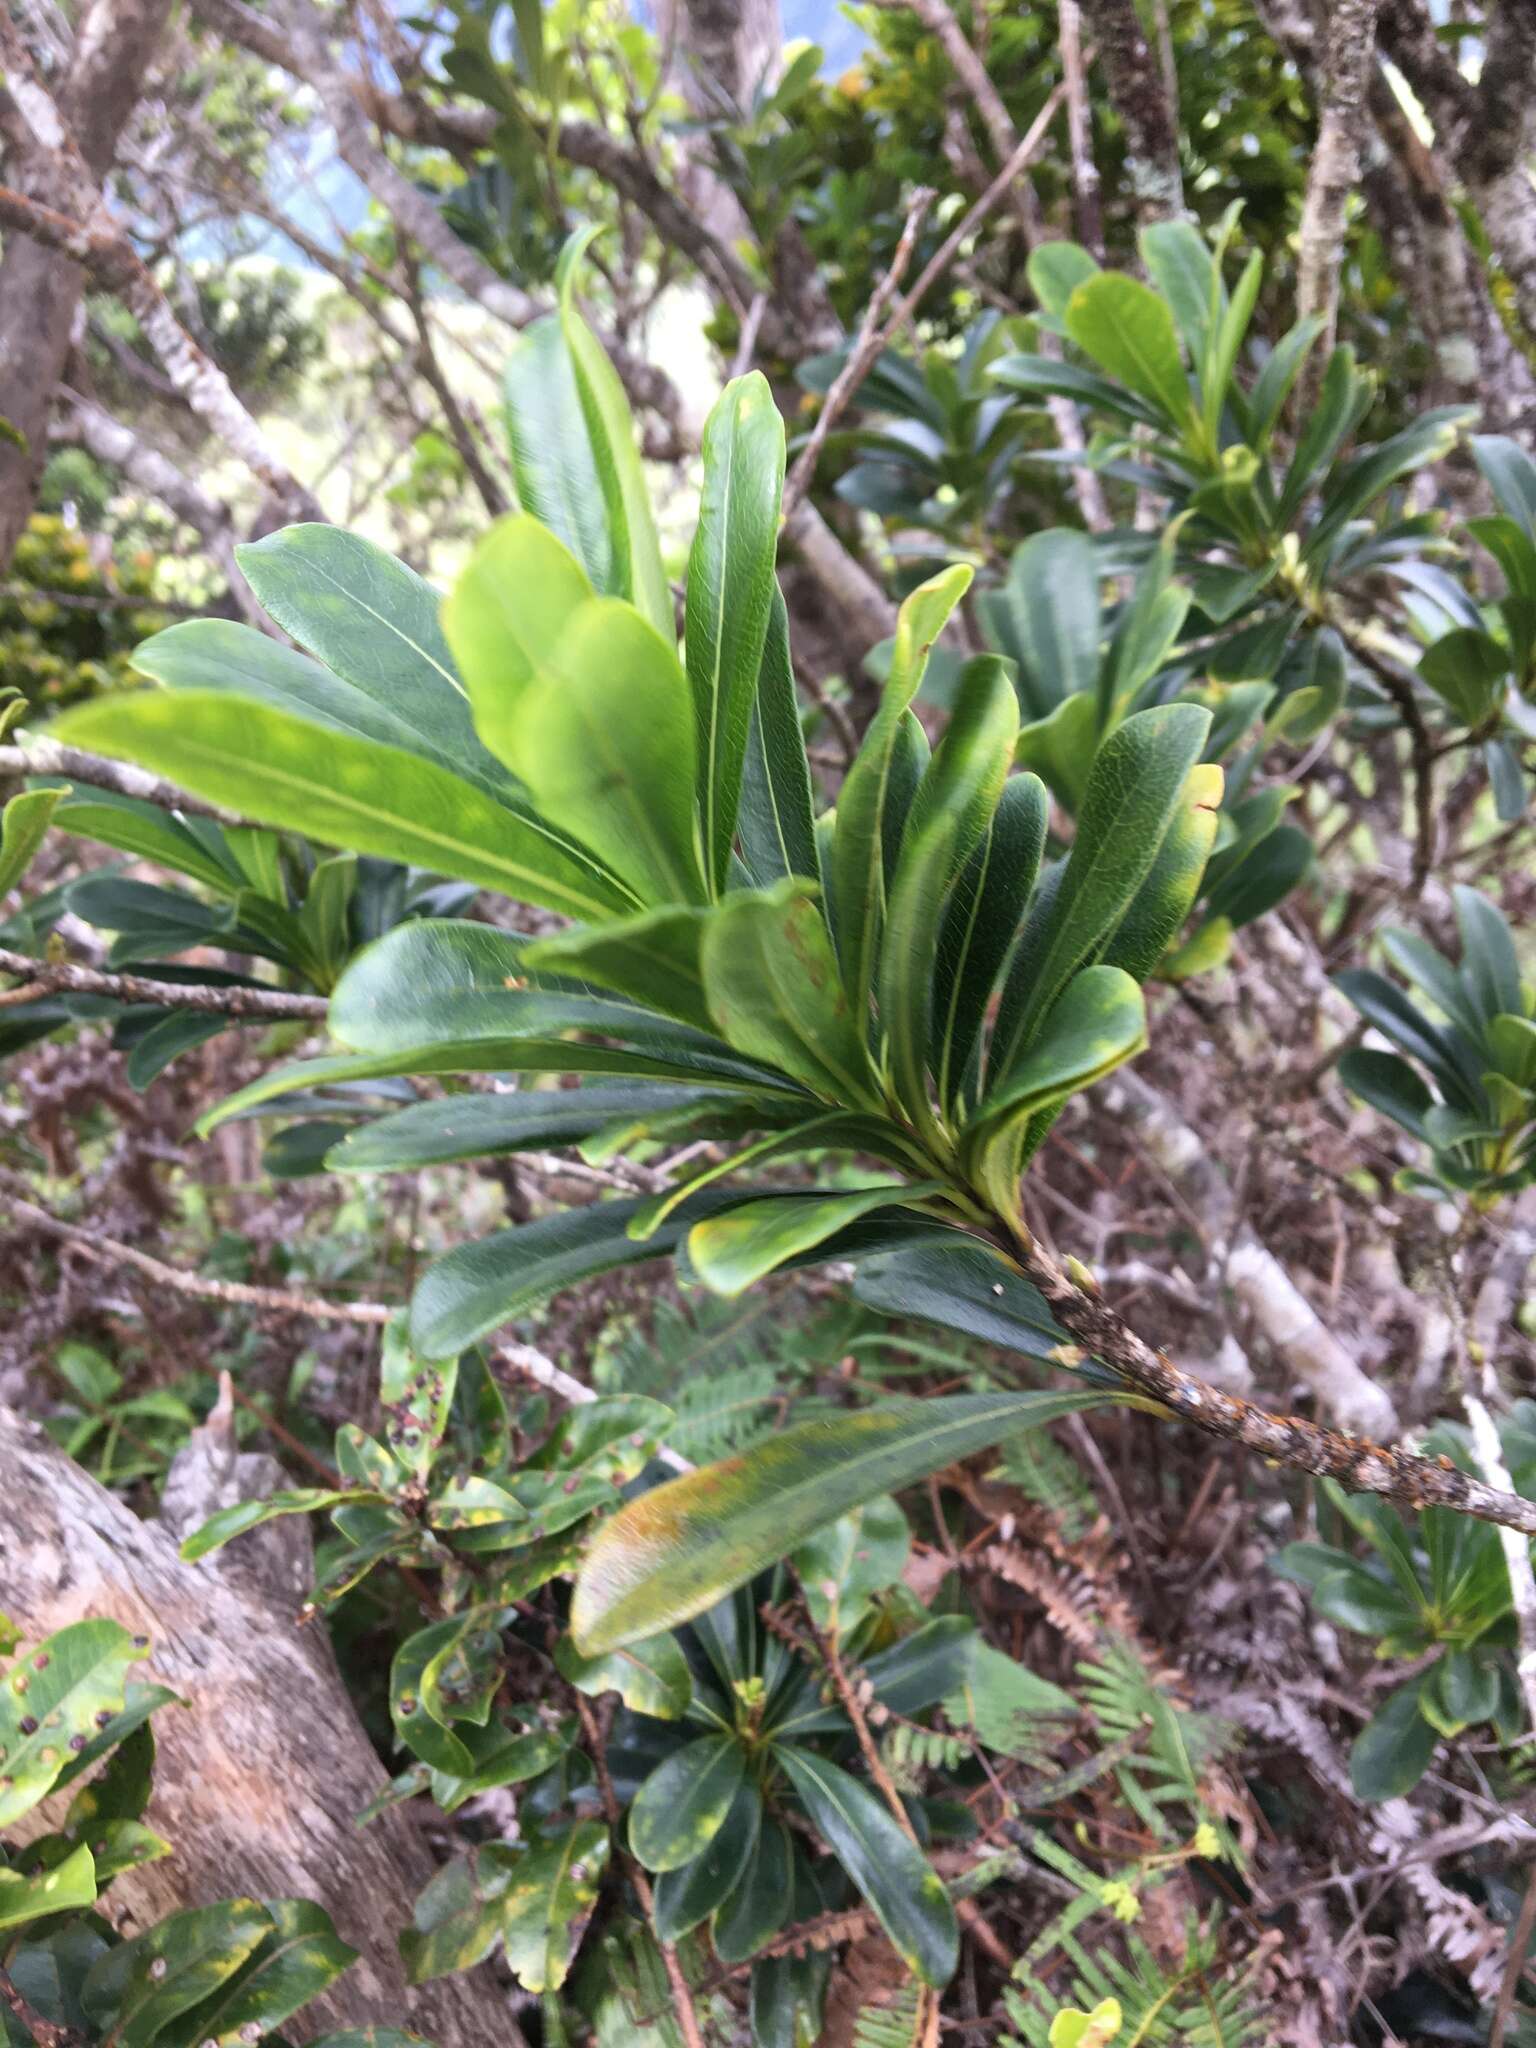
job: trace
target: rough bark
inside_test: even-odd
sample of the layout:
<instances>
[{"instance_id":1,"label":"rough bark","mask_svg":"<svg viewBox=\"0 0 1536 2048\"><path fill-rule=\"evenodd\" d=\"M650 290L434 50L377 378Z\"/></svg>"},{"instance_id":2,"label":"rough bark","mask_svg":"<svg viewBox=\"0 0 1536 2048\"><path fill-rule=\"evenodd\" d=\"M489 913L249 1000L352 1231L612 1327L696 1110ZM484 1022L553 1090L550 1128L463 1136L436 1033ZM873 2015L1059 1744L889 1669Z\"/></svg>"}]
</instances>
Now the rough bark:
<instances>
[{"instance_id":1,"label":"rough bark","mask_svg":"<svg viewBox=\"0 0 1536 2048\"><path fill-rule=\"evenodd\" d=\"M1373 59L1376 0L1335 0L1328 16L1317 140L1310 165L1300 227L1296 317L1322 316L1326 325L1308 371L1314 385L1333 346L1338 311L1340 271L1348 204L1360 181L1362 147L1367 125L1367 94Z\"/></svg>"},{"instance_id":2,"label":"rough bark","mask_svg":"<svg viewBox=\"0 0 1536 2048\"><path fill-rule=\"evenodd\" d=\"M1149 45L1132 0L1083 0L1083 14L1097 49L1113 108L1121 123L1126 143L1126 173L1139 221L1145 224L1182 215L1184 205L1177 125L1159 62Z\"/></svg>"},{"instance_id":3,"label":"rough bark","mask_svg":"<svg viewBox=\"0 0 1536 2048\"><path fill-rule=\"evenodd\" d=\"M299 1628L294 1618L308 1587L307 1543L300 1523L276 1524L218 1558L189 1566L176 1555L178 1535L220 1506L267 1492L287 1479L271 1459L240 1454L217 1421L195 1436L175 1464L167 1489L168 1523L143 1523L55 1447L40 1428L0 1408L0 1577L6 1612L32 1641L78 1619L107 1615L151 1639L142 1673L172 1688L189 1704L157 1715L158 1767L148 1821L174 1844L174 1857L118 1879L106 1897L110 1914L143 1926L180 1907L234 1895L311 1898L323 1905L360 1959L305 2015L306 2030L380 2023L410 2026L445 2048L520 2040L505 1998L485 1969L414 1989L406 1984L394 1943L412 1900L432 1874L432 1860L409 1820L393 1808L364 1830L353 1817L383 1786L386 1775L359 1724L320 1627Z\"/></svg>"},{"instance_id":4,"label":"rough bark","mask_svg":"<svg viewBox=\"0 0 1536 2048\"><path fill-rule=\"evenodd\" d=\"M0 261L0 414L20 439L0 438L0 572L7 567L30 514L47 452L47 421L54 393L64 373L85 278L80 266L58 250L17 234L8 234ZM120 137L137 100L170 11L170 0L93 0L81 18L71 67L59 93L60 112L81 137L85 163L98 183L111 165Z\"/></svg>"},{"instance_id":5,"label":"rough bark","mask_svg":"<svg viewBox=\"0 0 1536 2048\"><path fill-rule=\"evenodd\" d=\"M1475 85L1464 73L1437 34L1434 21L1420 0L1383 0L1379 28L1382 47L1407 80L1434 126L1437 146L1445 151L1478 215L1499 264L1507 277L1526 337L1536 339L1536 197L1530 161L1536 148L1536 0L1508 0L1489 10L1483 62Z\"/></svg>"},{"instance_id":6,"label":"rough bark","mask_svg":"<svg viewBox=\"0 0 1536 2048\"><path fill-rule=\"evenodd\" d=\"M783 41L779 0L660 0L656 15L664 49L669 52L668 78L697 120L716 119L733 108L747 108L759 87L774 77ZM707 139L700 150L684 146L684 191L696 215L711 236L728 247L751 231L738 201L712 168Z\"/></svg>"}]
</instances>

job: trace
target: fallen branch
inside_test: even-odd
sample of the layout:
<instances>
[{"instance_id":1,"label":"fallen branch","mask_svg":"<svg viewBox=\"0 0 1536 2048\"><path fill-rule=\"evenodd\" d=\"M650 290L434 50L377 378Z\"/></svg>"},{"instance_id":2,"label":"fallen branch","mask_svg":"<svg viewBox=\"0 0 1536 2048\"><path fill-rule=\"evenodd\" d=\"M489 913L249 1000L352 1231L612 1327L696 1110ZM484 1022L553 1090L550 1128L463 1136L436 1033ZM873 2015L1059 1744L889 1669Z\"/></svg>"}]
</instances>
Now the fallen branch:
<instances>
[{"instance_id":1,"label":"fallen branch","mask_svg":"<svg viewBox=\"0 0 1536 2048\"><path fill-rule=\"evenodd\" d=\"M0 996L0 1008L13 1003L24 993L28 1001L39 995L62 993L102 996L126 1002L236 1017L273 1020L323 1020L329 1010L326 998L255 987L222 986L164 981L146 976L116 973L28 956L0 948L0 972L25 977L26 987Z\"/></svg>"}]
</instances>

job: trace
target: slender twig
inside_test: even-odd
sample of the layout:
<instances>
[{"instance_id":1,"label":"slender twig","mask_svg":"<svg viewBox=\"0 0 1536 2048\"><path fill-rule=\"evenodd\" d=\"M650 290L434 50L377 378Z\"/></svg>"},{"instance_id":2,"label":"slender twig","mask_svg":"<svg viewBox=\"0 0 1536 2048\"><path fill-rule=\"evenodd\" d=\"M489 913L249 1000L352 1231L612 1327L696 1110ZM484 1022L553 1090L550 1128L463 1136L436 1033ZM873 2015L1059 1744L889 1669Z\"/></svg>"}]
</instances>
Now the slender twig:
<instances>
[{"instance_id":1,"label":"slender twig","mask_svg":"<svg viewBox=\"0 0 1536 2048\"><path fill-rule=\"evenodd\" d=\"M111 791L173 811L207 817L225 825L238 826L248 823L236 814L186 794L172 784L139 769L40 737L22 746L0 746L0 774L57 777Z\"/></svg>"},{"instance_id":2,"label":"slender twig","mask_svg":"<svg viewBox=\"0 0 1536 2048\"><path fill-rule=\"evenodd\" d=\"M8 1175L0 1186L0 1198L14 1215L98 1262L125 1265L175 1292L227 1306L249 1307L268 1312L329 1321L380 1325L387 1322L397 1311L386 1304L362 1302L337 1304L274 1288L224 1280L179 1269L119 1241L68 1223L10 1191Z\"/></svg>"},{"instance_id":3,"label":"slender twig","mask_svg":"<svg viewBox=\"0 0 1536 2048\"><path fill-rule=\"evenodd\" d=\"M835 1622L825 1631L817 1624L811 1599L797 1571L791 1566L791 1572L800 1588L806 1621L820 1659L831 1681L841 1706L853 1728L870 1774L902 1832L916 1845L917 1838L911 1819L880 1754L862 1707L843 1665L837 1644Z\"/></svg>"},{"instance_id":4,"label":"slender twig","mask_svg":"<svg viewBox=\"0 0 1536 2048\"><path fill-rule=\"evenodd\" d=\"M881 316L894 295L910 263L920 228L936 195L932 188L920 187L909 202L903 230L890 265L867 305L852 349L829 390L813 430L788 475L783 492L783 509L786 517L803 498L812 481L822 449L832 429L876 362L884 342L880 329Z\"/></svg>"},{"instance_id":5,"label":"slender twig","mask_svg":"<svg viewBox=\"0 0 1536 2048\"><path fill-rule=\"evenodd\" d=\"M1102 1298L1077 1287L1019 1225L995 1239L1013 1264L1038 1289L1061 1327L1076 1341L1060 1350L1059 1363L1075 1366L1095 1358L1115 1370L1132 1390L1213 1436L1238 1443L1272 1461L1336 1480L1346 1491L1376 1494L1417 1511L1436 1505L1536 1535L1536 1503L1489 1485L1446 1460L1431 1459L1328 1428L1299 1416L1273 1413L1216 1387L1181 1368L1139 1336Z\"/></svg>"},{"instance_id":6,"label":"slender twig","mask_svg":"<svg viewBox=\"0 0 1536 2048\"><path fill-rule=\"evenodd\" d=\"M204 985L110 972L20 954L0 948L0 973L25 976L28 999L37 994L60 993L102 996L130 1003L245 1018L322 1020L327 1014L326 998L255 987ZM0 1005L18 998L21 990L0 997Z\"/></svg>"},{"instance_id":7,"label":"slender twig","mask_svg":"<svg viewBox=\"0 0 1536 2048\"><path fill-rule=\"evenodd\" d=\"M1334 620L1350 651L1375 675L1391 698L1409 734L1415 789L1416 831L1410 886L1411 895L1420 896L1434 864L1436 845L1434 784L1435 749L1411 675L1374 647L1364 635L1351 630Z\"/></svg>"},{"instance_id":8,"label":"slender twig","mask_svg":"<svg viewBox=\"0 0 1536 2048\"><path fill-rule=\"evenodd\" d=\"M50 2022L33 2008L18 1989L7 1971L0 1967L0 1997L24 2028L28 2037L38 2043L40 2048L77 2048L85 2038L72 2028Z\"/></svg>"}]
</instances>

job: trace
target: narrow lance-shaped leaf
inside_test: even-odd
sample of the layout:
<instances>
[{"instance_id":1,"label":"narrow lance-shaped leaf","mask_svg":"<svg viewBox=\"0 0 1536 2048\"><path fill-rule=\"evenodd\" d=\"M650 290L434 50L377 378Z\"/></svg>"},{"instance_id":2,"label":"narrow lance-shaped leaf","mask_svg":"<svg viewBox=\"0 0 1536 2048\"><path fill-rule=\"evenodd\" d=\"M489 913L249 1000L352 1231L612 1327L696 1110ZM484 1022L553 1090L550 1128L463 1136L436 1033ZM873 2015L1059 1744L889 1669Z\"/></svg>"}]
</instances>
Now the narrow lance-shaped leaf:
<instances>
[{"instance_id":1,"label":"narrow lance-shaped leaf","mask_svg":"<svg viewBox=\"0 0 1536 2048\"><path fill-rule=\"evenodd\" d=\"M971 1081L986 1013L996 981L1019 931L1039 867L1049 816L1049 797L1039 777L1025 773L1008 779L986 836L951 893L934 956L932 1037L937 1051L936 1075L941 1103L954 1109Z\"/></svg>"},{"instance_id":2,"label":"narrow lance-shaped leaf","mask_svg":"<svg viewBox=\"0 0 1536 2048\"><path fill-rule=\"evenodd\" d=\"M934 954L949 889L986 833L1004 788L1018 732L1017 705L1004 663L986 655L967 664L946 735L919 788L892 891L880 962L880 1013L891 1072L900 1099L918 1127L938 1137L939 1125L930 1099L928 1065Z\"/></svg>"},{"instance_id":3,"label":"narrow lance-shaped leaf","mask_svg":"<svg viewBox=\"0 0 1536 2048\"><path fill-rule=\"evenodd\" d=\"M778 1760L812 1822L869 1903L903 1960L927 1985L943 1986L953 1974L958 1956L958 1930L954 1910L940 1878L879 1797L862 1782L831 1763L792 1743L777 1751Z\"/></svg>"},{"instance_id":4,"label":"narrow lance-shaped leaf","mask_svg":"<svg viewBox=\"0 0 1536 2048\"><path fill-rule=\"evenodd\" d=\"M1055 1002L1073 973L1098 956L1134 902L1184 798L1185 781L1201 753L1210 725L1210 712L1192 704L1158 706L1131 716L1104 741L1095 760L1070 857L1045 914L1020 947L1006 985L988 1058L989 1077L1007 1074L1042 1016Z\"/></svg>"},{"instance_id":5,"label":"narrow lance-shaped leaf","mask_svg":"<svg viewBox=\"0 0 1536 2048\"><path fill-rule=\"evenodd\" d=\"M628 401L614 366L575 306L575 283L583 253L597 229L585 228L574 234L562 252L556 272L560 324L606 510L612 546L614 595L627 599L669 642L673 632L673 612Z\"/></svg>"},{"instance_id":6,"label":"narrow lance-shaped leaf","mask_svg":"<svg viewBox=\"0 0 1536 2048\"><path fill-rule=\"evenodd\" d=\"M855 1022L862 1027L874 981L885 905L884 829L893 758L903 715L920 686L931 647L972 579L969 567L955 565L914 590L900 607L892 659L880 706L840 792L832 850L832 892L837 911L837 945L845 986Z\"/></svg>"},{"instance_id":7,"label":"narrow lance-shaped leaf","mask_svg":"<svg viewBox=\"0 0 1536 2048\"><path fill-rule=\"evenodd\" d=\"M439 622L441 595L413 570L361 536L329 524L299 524L236 549L240 569L266 612L327 668L401 722L436 759L493 786L505 778L476 737L469 699Z\"/></svg>"},{"instance_id":8,"label":"narrow lance-shaped leaf","mask_svg":"<svg viewBox=\"0 0 1536 2048\"><path fill-rule=\"evenodd\" d=\"M775 581L747 745L738 818L742 857L752 879L763 887L794 874L815 881L819 876L810 774L799 717L789 646L787 608Z\"/></svg>"},{"instance_id":9,"label":"narrow lance-shaped leaf","mask_svg":"<svg viewBox=\"0 0 1536 2048\"><path fill-rule=\"evenodd\" d=\"M638 1498L601 1526L579 1573L571 1614L572 1633L584 1654L595 1654L688 1620L783 1556L809 1535L853 1508L1022 1431L1108 1399L1096 1390L950 1397L904 1402L798 1424L724 1464L704 1468Z\"/></svg>"},{"instance_id":10,"label":"narrow lance-shaped leaf","mask_svg":"<svg viewBox=\"0 0 1536 2048\"><path fill-rule=\"evenodd\" d=\"M629 893L594 860L547 827L512 810L436 764L390 746L324 729L268 704L206 691L149 691L102 700L66 713L51 729L63 742L151 768L184 788L269 824L301 832L324 843L419 865L576 918L593 919L629 905Z\"/></svg>"},{"instance_id":11,"label":"narrow lance-shaped leaf","mask_svg":"<svg viewBox=\"0 0 1536 2048\"><path fill-rule=\"evenodd\" d=\"M24 792L10 799L0 812L0 899L4 898L22 878L45 837L52 814L65 792L55 789L41 789Z\"/></svg>"},{"instance_id":12,"label":"narrow lance-shaped leaf","mask_svg":"<svg viewBox=\"0 0 1536 2048\"><path fill-rule=\"evenodd\" d=\"M765 377L756 372L728 383L703 432L703 491L688 570L685 623L686 668L694 699L698 741L698 796L706 866L717 892L725 886L736 823L745 755L774 593L778 516L785 461L784 429Z\"/></svg>"}]
</instances>

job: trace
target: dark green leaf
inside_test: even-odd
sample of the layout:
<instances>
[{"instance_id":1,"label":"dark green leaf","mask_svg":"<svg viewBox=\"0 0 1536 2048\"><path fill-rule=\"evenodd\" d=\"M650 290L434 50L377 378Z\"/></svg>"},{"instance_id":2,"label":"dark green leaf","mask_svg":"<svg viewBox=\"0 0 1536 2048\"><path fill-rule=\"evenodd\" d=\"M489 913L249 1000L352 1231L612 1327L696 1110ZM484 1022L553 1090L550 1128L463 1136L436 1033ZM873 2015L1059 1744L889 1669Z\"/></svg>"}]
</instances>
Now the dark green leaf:
<instances>
[{"instance_id":1,"label":"dark green leaf","mask_svg":"<svg viewBox=\"0 0 1536 2048\"><path fill-rule=\"evenodd\" d=\"M741 793L744 760L774 594L779 503L785 464L784 430L765 377L756 372L728 383L704 430L702 494L687 578L685 651L697 722L698 798L706 866L717 892L725 886Z\"/></svg>"},{"instance_id":2,"label":"dark green leaf","mask_svg":"<svg viewBox=\"0 0 1536 2048\"><path fill-rule=\"evenodd\" d=\"M864 1784L836 1766L795 1745L786 1745L775 1754L805 1811L873 1910L905 1963L928 1985L943 1986L954 1973L958 1952L958 1932L954 1911L941 1880L883 1803Z\"/></svg>"},{"instance_id":3,"label":"dark green leaf","mask_svg":"<svg viewBox=\"0 0 1536 2048\"><path fill-rule=\"evenodd\" d=\"M747 1754L735 1734L711 1734L699 1738L669 1756L642 1784L629 1810L629 1840L636 1857L652 1872L678 1870L703 1853L724 1825L743 1780Z\"/></svg>"}]
</instances>

